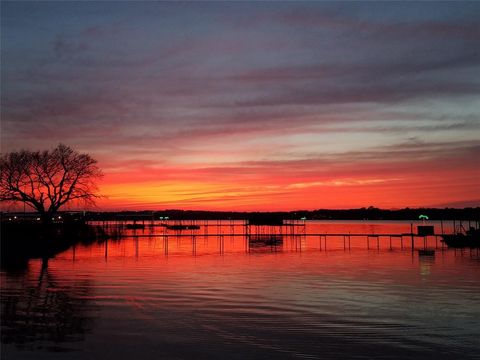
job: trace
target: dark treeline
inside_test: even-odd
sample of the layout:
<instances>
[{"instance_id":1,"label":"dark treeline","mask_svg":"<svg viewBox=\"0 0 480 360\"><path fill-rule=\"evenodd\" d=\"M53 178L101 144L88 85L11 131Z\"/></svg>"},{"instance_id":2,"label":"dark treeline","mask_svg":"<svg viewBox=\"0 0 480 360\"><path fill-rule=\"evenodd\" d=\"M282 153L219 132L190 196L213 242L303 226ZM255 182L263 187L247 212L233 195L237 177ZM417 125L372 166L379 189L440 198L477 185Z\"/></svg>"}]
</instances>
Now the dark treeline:
<instances>
[{"instance_id":1,"label":"dark treeline","mask_svg":"<svg viewBox=\"0 0 480 360\"><path fill-rule=\"evenodd\" d=\"M29 259L34 258L40 258L47 259L53 257L57 254L64 251L77 244L87 245L96 242L104 242L109 236L101 226L94 226L87 224L84 221L47 224L32 221L24 222L22 218L14 221L5 221L1 223L0 260L0 267L3 269L13 269L15 268L24 269Z\"/></svg>"},{"instance_id":2,"label":"dark treeline","mask_svg":"<svg viewBox=\"0 0 480 360\"><path fill-rule=\"evenodd\" d=\"M388 210L371 207L365 208L341 210L322 209L307 211L309 210L302 210L286 212L239 212L217 211L175 210L153 211L149 210L143 211L99 212L87 212L85 215L87 220L96 220L100 221L117 220L157 220L161 217L167 217L171 220L226 220L230 219L235 220L245 220L260 217L290 219L298 219L305 218L309 220L417 220L420 215L427 215L430 220L480 220L480 207L459 209L455 208L409 208L393 210Z\"/></svg>"}]
</instances>

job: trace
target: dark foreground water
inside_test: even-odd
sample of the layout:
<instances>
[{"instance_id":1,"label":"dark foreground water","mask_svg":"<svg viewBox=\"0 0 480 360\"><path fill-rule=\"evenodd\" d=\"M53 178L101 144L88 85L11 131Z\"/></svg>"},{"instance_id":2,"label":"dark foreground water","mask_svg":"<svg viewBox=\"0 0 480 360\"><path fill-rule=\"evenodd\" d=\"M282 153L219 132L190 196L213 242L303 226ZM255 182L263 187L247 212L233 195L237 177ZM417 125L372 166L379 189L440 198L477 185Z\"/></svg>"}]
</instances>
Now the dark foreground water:
<instances>
[{"instance_id":1,"label":"dark foreground water","mask_svg":"<svg viewBox=\"0 0 480 360\"><path fill-rule=\"evenodd\" d=\"M1 359L265 359L270 358L342 359L359 358L402 359L480 359L480 259L478 251L441 250L441 244L430 237L427 246L437 249L434 257L419 257L417 250L411 252L409 239L404 240L403 248L396 237L390 250L389 238L373 239L368 250L365 238L351 239L350 249L344 249L343 238L328 238L326 250L317 237L283 237L281 245L246 247L245 238L228 236L229 226L223 226L224 237L203 237L204 230L196 231L196 237L162 238L159 229L132 232L132 235L148 235L71 249L48 261L30 260L27 269L2 270L1 277ZM409 231L409 223L310 223L305 232L387 233Z\"/></svg>"}]
</instances>

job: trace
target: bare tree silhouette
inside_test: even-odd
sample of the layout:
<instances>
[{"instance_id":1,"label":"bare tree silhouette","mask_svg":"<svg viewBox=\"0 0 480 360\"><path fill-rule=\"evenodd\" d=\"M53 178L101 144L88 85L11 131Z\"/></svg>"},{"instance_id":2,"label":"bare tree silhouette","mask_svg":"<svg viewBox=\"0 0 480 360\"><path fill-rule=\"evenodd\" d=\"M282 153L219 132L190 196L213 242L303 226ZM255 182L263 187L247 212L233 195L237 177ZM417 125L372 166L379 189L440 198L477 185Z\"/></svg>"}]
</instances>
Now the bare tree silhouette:
<instances>
[{"instance_id":1,"label":"bare tree silhouette","mask_svg":"<svg viewBox=\"0 0 480 360\"><path fill-rule=\"evenodd\" d=\"M87 154L82 154L63 144L59 144L56 148L50 151L35 152L26 150L4 154L0 159L0 201L22 202L37 210L44 222L49 222L54 214L64 205L75 200L82 200L91 204L98 196L96 182L103 175L97 165L97 161Z\"/></svg>"}]
</instances>

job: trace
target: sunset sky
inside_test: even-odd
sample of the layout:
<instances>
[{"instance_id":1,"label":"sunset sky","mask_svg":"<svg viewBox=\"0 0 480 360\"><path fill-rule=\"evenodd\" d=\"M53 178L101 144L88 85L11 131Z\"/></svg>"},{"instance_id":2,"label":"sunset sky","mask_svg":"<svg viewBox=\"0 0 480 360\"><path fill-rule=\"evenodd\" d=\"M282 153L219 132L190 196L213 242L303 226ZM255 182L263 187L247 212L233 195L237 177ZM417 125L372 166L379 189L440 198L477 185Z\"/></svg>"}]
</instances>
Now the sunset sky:
<instances>
[{"instance_id":1,"label":"sunset sky","mask_svg":"<svg viewBox=\"0 0 480 360\"><path fill-rule=\"evenodd\" d=\"M480 2L367 2L363 3L293 2L214 2L208 3L132 2L1 2L1 153L22 149L50 149L62 142L96 158L105 175L99 187L104 197L97 206L105 210L137 209L284 210L373 206L388 208L428 206L480 206Z\"/></svg>"}]
</instances>

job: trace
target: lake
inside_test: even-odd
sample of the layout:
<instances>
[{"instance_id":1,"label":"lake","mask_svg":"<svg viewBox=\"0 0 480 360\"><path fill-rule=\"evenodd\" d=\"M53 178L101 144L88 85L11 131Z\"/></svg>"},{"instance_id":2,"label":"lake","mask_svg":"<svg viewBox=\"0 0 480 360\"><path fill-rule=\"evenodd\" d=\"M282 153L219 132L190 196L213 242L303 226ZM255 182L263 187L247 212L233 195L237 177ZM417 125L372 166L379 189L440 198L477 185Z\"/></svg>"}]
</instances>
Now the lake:
<instances>
[{"instance_id":1,"label":"lake","mask_svg":"<svg viewBox=\"0 0 480 360\"><path fill-rule=\"evenodd\" d=\"M416 238L412 252L411 237L377 237L373 235L410 233L411 222L335 221L313 221L277 232L273 242L266 242L270 230L258 229L251 233L251 244L242 233L246 229L237 222L210 222L208 229L172 231L160 226L125 231L125 238L83 246L76 246L47 261L33 259L22 269L1 269L1 351L2 359L193 359L370 359L480 359L480 255L478 250L458 250L444 248L439 237ZM452 231L452 224L430 223L437 233ZM317 236L308 234L372 234L372 237ZM435 249L435 256L419 256L418 250L425 247Z\"/></svg>"}]
</instances>

